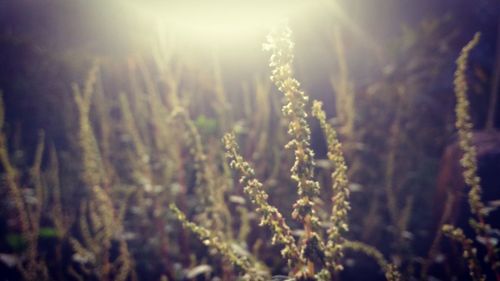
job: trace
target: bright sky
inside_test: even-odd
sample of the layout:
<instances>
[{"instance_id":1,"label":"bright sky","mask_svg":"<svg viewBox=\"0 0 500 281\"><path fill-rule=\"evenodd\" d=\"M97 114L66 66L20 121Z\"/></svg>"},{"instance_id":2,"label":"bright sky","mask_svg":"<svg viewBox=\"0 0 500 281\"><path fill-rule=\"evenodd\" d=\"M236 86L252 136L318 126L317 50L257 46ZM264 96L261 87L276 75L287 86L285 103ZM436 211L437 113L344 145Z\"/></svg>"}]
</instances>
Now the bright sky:
<instances>
[{"instance_id":1,"label":"bright sky","mask_svg":"<svg viewBox=\"0 0 500 281\"><path fill-rule=\"evenodd\" d=\"M309 1L255 0L251 1L235 0L215 0L209 1L205 0L197 1L188 0L180 1L162 1L156 0L142 1L130 0L126 3L131 16L153 21L162 28L175 32L176 36L181 36L204 43L223 43L227 41L234 41L243 40L268 31L270 27L288 18L299 15L303 16L311 13L312 7Z\"/></svg>"}]
</instances>

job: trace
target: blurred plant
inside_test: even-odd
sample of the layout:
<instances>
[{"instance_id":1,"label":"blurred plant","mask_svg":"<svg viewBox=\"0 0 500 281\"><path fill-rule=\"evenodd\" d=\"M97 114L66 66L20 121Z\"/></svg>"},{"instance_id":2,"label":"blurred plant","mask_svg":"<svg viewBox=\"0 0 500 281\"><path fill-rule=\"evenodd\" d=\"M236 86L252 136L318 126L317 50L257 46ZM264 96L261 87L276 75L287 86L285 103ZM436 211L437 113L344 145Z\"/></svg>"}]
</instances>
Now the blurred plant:
<instances>
[{"instance_id":1,"label":"blurred plant","mask_svg":"<svg viewBox=\"0 0 500 281\"><path fill-rule=\"evenodd\" d=\"M39 138L34 157L34 162L29 172L28 176L30 180L30 189L22 189L22 174L12 163L7 144L7 137L4 132L5 120L5 110L3 100L0 95L0 163L5 173L3 179L8 189L8 198L14 205L15 216L19 225L18 231L20 235L21 239L20 243L23 249L15 264L24 280L32 281L39 280L49 280L49 275L46 262L39 254L38 246L40 231L40 221L42 214L45 191L41 179L41 168L42 158L45 146L45 137L43 132L39 132Z\"/></svg>"},{"instance_id":2,"label":"blurred plant","mask_svg":"<svg viewBox=\"0 0 500 281\"><path fill-rule=\"evenodd\" d=\"M343 58L337 58L337 73L333 73L331 81L335 96L335 116L333 123L343 144L342 148L349 167L348 176L351 182L349 186L353 192L351 200L353 206L360 206L350 211L351 230L349 238L374 245L400 267L406 279L418 272L421 261L420 255L425 254L428 241L432 240L434 233L429 227L427 218L431 217L432 204L427 199L433 196L433 188L441 150L452 133L448 128L452 102L447 94L446 75L451 70L448 64L452 57L452 47L457 33L448 14L442 17L425 19L415 25L402 27L402 35L391 42L380 42L385 48L378 58L376 67L380 69L378 76L366 82L364 76L358 78L356 71L349 71L350 67L355 69L356 64L349 63L350 50L344 47L344 42L352 44L348 33L339 26L331 36L335 54L344 54ZM429 206L420 208L415 206Z\"/></svg>"},{"instance_id":3,"label":"blurred plant","mask_svg":"<svg viewBox=\"0 0 500 281\"><path fill-rule=\"evenodd\" d=\"M460 243L463 249L463 253L462 257L466 260L470 275L474 281L482 281L486 280L486 276L482 273L482 269L478 260L477 255L477 249L473 245L473 241L465 236L461 228L455 228L450 225L444 225L442 228L443 233L451 239L458 243Z\"/></svg>"},{"instance_id":4,"label":"blurred plant","mask_svg":"<svg viewBox=\"0 0 500 281\"><path fill-rule=\"evenodd\" d=\"M361 242L353 241L345 241L344 246L347 249L363 253L373 258L382 269L384 270L386 279L389 281L394 281L401 280L401 275L398 271L396 266L387 262L382 253L375 248L369 245L365 244Z\"/></svg>"},{"instance_id":5,"label":"blurred plant","mask_svg":"<svg viewBox=\"0 0 500 281\"><path fill-rule=\"evenodd\" d=\"M487 253L487 261L490 265L495 275L496 280L500 280L500 263L497 256L498 250L491 237L492 228L486 221L485 205L481 200L481 185L477 170L478 170L476 151L472 141L473 135L472 131L473 127L469 111L469 102L467 98L467 92L468 88L466 78L467 60L471 51L479 42L480 34L476 33L471 41L464 46L456 62L457 66L454 83L456 99L457 99L455 108L456 120L455 126L458 132L460 149L464 152L459 164L463 167L463 177L465 182L470 188L468 195L468 201L471 213L473 217L470 220L470 224L474 230L477 238L482 237L485 241ZM448 225L444 225L442 230L448 236L462 244L464 253L463 256L467 261L471 277L475 280L485 280L486 278L481 272L480 265L477 264L476 251L471 240L466 237L461 229Z\"/></svg>"},{"instance_id":6,"label":"blurred plant","mask_svg":"<svg viewBox=\"0 0 500 281\"><path fill-rule=\"evenodd\" d=\"M97 62L90 71L83 90L77 85L73 83L73 90L79 116L78 139L78 146L82 160L81 165L81 178L87 193L90 195L90 200L81 202L79 225L82 242L71 236L70 242L75 253L72 258L84 276L95 276L100 280L127 280L133 270L132 265L133 263L123 236L123 213L115 211L112 200L107 192L103 187L107 186L108 182L104 173L103 164L97 143L89 117L92 96L97 78L98 70ZM113 240L118 242L118 255L112 262L111 250ZM78 270L72 270L74 276L79 276Z\"/></svg>"}]
</instances>

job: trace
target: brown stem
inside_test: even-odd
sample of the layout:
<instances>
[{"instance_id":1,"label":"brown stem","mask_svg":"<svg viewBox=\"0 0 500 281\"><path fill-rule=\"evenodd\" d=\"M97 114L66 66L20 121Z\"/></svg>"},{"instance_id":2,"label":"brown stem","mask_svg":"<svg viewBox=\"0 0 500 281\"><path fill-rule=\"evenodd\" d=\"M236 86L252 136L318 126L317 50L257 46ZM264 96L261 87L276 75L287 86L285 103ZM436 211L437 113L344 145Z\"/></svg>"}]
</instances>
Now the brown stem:
<instances>
[{"instance_id":1,"label":"brown stem","mask_svg":"<svg viewBox=\"0 0 500 281\"><path fill-rule=\"evenodd\" d=\"M306 241L307 241L311 238L312 234L311 216L309 215L307 215L304 219L304 224ZM310 260L308 258L307 263L307 272L309 277L312 277L316 274L315 273L314 263Z\"/></svg>"}]
</instances>

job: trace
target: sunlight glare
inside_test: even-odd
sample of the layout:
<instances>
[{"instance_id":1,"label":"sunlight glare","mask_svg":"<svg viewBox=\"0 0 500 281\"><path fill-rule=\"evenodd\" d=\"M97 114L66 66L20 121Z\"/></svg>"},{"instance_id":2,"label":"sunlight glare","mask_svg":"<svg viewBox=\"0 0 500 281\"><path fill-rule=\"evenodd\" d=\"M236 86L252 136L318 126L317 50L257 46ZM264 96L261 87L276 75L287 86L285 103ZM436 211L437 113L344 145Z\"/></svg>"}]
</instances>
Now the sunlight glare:
<instances>
[{"instance_id":1,"label":"sunlight glare","mask_svg":"<svg viewBox=\"0 0 500 281\"><path fill-rule=\"evenodd\" d=\"M132 1L128 2L130 11L146 20L152 21L173 32L180 36L207 43L223 43L227 41L236 41L255 36L268 31L270 27L284 20L298 15L303 16L310 12L310 5L307 1L281 0L253 1L234 0L196 1L161 1L157 0L143 1Z\"/></svg>"}]
</instances>

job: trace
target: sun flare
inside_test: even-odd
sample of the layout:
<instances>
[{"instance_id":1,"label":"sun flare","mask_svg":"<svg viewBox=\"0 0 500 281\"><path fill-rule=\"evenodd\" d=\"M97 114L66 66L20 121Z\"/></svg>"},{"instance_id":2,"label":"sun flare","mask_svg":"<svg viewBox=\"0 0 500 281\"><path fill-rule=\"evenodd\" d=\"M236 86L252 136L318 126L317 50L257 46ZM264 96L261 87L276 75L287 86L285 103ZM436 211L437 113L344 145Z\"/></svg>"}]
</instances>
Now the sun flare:
<instances>
[{"instance_id":1,"label":"sun flare","mask_svg":"<svg viewBox=\"0 0 500 281\"><path fill-rule=\"evenodd\" d=\"M273 26L280 22L298 15L302 17L310 13L312 5L302 1L283 1L279 0L271 1L235 1L220 0L216 1L127 1L128 10L131 16L140 18L184 37L201 41L223 43L228 40L233 41L251 37L265 33Z\"/></svg>"}]
</instances>

